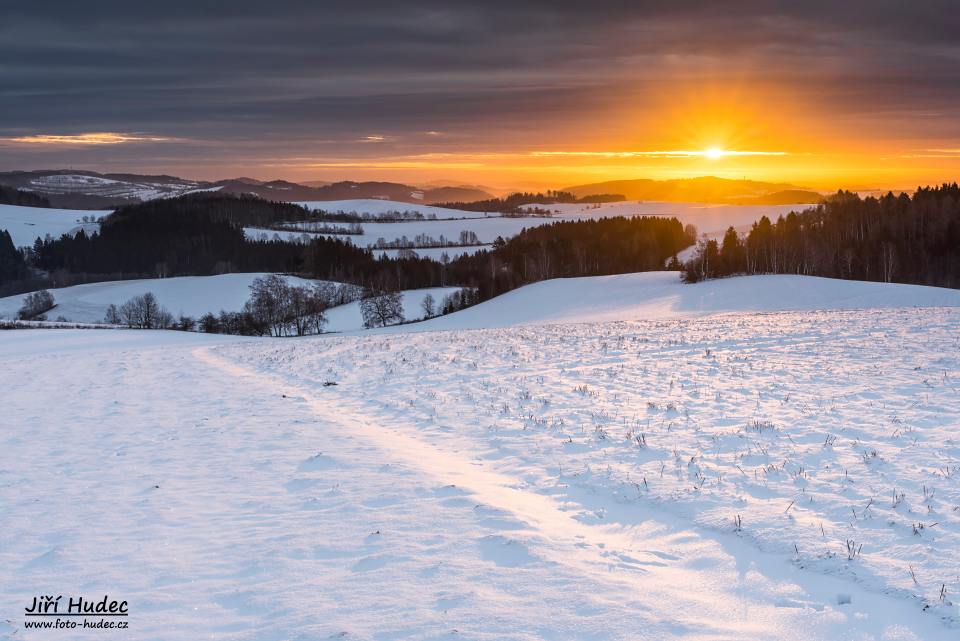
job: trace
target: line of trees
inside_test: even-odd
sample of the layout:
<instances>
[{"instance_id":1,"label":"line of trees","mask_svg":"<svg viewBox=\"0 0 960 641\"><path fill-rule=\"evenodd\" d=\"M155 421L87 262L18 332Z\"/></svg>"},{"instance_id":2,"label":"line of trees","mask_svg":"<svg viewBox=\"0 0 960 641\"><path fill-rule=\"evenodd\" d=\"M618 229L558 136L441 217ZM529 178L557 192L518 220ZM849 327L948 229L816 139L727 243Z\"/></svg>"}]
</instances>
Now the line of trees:
<instances>
[{"instance_id":1,"label":"line of trees","mask_svg":"<svg viewBox=\"0 0 960 641\"><path fill-rule=\"evenodd\" d=\"M5 204L23 206L49 208L51 205L48 199L32 192L17 189L0 185L0 204Z\"/></svg>"},{"instance_id":2,"label":"line of trees","mask_svg":"<svg viewBox=\"0 0 960 641\"><path fill-rule=\"evenodd\" d=\"M737 274L797 274L872 281L910 283L960 288L960 187L954 183L932 188L920 188L911 196L904 194L861 199L857 194L841 191L816 207L779 217L775 223L763 216L743 237L730 227L721 240L705 240L700 243L696 255L683 268L684 279L688 282Z\"/></svg>"},{"instance_id":3,"label":"line of trees","mask_svg":"<svg viewBox=\"0 0 960 641\"><path fill-rule=\"evenodd\" d=\"M457 238L447 238L442 234L437 239L425 233L418 234L411 240L404 235L399 238L389 241L382 237L373 243L372 248L377 249L405 249L478 246L483 244L475 232L468 230L461 230Z\"/></svg>"},{"instance_id":4,"label":"line of trees","mask_svg":"<svg viewBox=\"0 0 960 641\"><path fill-rule=\"evenodd\" d=\"M520 208L527 205L545 205L575 203L590 203L617 202L625 200L625 196L618 194L595 194L578 198L570 192L549 190L545 193L517 192L504 197L470 202L457 202L439 203L435 206L467 211L494 212L509 214L550 215L549 210L533 207L526 209Z\"/></svg>"}]
</instances>

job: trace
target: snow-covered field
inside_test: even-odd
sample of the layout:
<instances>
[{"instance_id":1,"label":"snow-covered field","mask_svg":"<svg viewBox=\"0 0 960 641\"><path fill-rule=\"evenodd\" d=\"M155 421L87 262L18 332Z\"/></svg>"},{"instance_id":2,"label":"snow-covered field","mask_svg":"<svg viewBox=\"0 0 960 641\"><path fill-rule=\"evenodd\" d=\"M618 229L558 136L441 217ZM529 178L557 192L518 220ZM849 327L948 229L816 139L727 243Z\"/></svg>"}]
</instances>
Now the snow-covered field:
<instances>
[{"instance_id":1,"label":"snow-covered field","mask_svg":"<svg viewBox=\"0 0 960 641\"><path fill-rule=\"evenodd\" d=\"M64 234L76 234L82 227L88 235L99 229L99 222L83 222L83 217L92 217L96 220L111 213L110 211L96 211L41 208L0 204L0 228L9 231L15 246L32 246L37 237L44 238L48 235L57 238Z\"/></svg>"},{"instance_id":2,"label":"snow-covered field","mask_svg":"<svg viewBox=\"0 0 960 641\"><path fill-rule=\"evenodd\" d=\"M550 281L435 321L379 332L300 339L247 339L167 332L91 330L0 331L0 384L5 394L0 466L0 636L47 638L23 628L22 610L35 594L114 593L130 601L130 639L621 639L948 640L960 630L960 299L955 291L787 277L751 277L684 286L669 274Z\"/></svg>"},{"instance_id":3,"label":"snow-covered field","mask_svg":"<svg viewBox=\"0 0 960 641\"><path fill-rule=\"evenodd\" d=\"M302 201L295 203L311 210L321 210L332 213L362 214L369 214L374 215L390 213L418 212L425 216L435 216L438 220L456 218L483 218L494 214L480 212L460 210L421 204L415 204L379 199L351 199L349 200L317 201Z\"/></svg>"},{"instance_id":4,"label":"snow-covered field","mask_svg":"<svg viewBox=\"0 0 960 641\"><path fill-rule=\"evenodd\" d=\"M497 237L510 238L524 229L549 224L556 221L584 220L615 216L649 216L676 217L684 224L694 224L700 232L713 237L720 235L730 226L745 229L765 215L773 220L792 211L806 209L806 205L760 206L709 205L692 203L640 202L631 201L598 205L552 205L544 207L556 213L550 217L506 217L432 207L411 205L410 208L437 215L437 220L432 220L380 223L363 222L363 235L345 235L333 236L363 247L374 246L379 239L392 241L405 237L410 240L422 233L437 239L442 235L447 239L456 240L462 230L475 232L482 243L491 244ZM331 201L338 203L347 203L342 210L347 211L378 213L397 210L403 203L373 200ZM256 228L244 228L248 237L273 238L275 234L286 240L299 240L305 236L302 232L269 230ZM312 202L302 204L313 207L322 204ZM473 219L461 219L468 214L473 214ZM464 248L475 252L477 248Z\"/></svg>"},{"instance_id":5,"label":"snow-covered field","mask_svg":"<svg viewBox=\"0 0 960 641\"><path fill-rule=\"evenodd\" d=\"M545 206L554 213L553 218L564 220L577 220L615 216L645 216L676 217L684 224L694 224L700 232L710 234L721 233L731 226L739 229L747 227L765 215L774 222L781 215L785 215L793 211L802 211L812 206L804 204L790 205L735 205L646 201L626 201L615 203L606 203L598 205L576 204L561 204Z\"/></svg>"},{"instance_id":6,"label":"snow-covered field","mask_svg":"<svg viewBox=\"0 0 960 641\"><path fill-rule=\"evenodd\" d=\"M790 275L767 275L710 280L690 285L681 283L679 272L664 271L606 276L549 280L525 286L455 314L435 319L426 324L407 327L404 331L488 328L536 324L679 318L721 313L910 307L960 307L960 290L910 285L875 283Z\"/></svg>"},{"instance_id":7,"label":"snow-covered field","mask_svg":"<svg viewBox=\"0 0 960 641\"><path fill-rule=\"evenodd\" d=\"M176 317L182 314L197 318L208 312L216 314L221 311L238 312L250 297L250 284L264 273L238 273L213 276L183 277L160 279L143 279L85 284L49 290L57 305L46 314L50 320L63 317L69 321L81 323L97 323L102 321L110 303L119 306L131 298L150 292L155 295L159 303ZM356 331L364 328L359 303L355 302L328 310L329 323L324 330L332 332ZM404 317L408 320L417 320L423 317L422 302L428 294L432 295L439 307L445 295L458 291L458 287L409 290L403 292ZM27 294L0 298L0 319L15 319ZM317 282L287 275L287 280L291 285L310 286Z\"/></svg>"},{"instance_id":8,"label":"snow-covered field","mask_svg":"<svg viewBox=\"0 0 960 641\"><path fill-rule=\"evenodd\" d=\"M403 313L405 321L417 321L425 317L422 305L427 295L433 296L436 311L441 308L444 297L459 291L460 287L440 287L412 290L404 290L402 299ZM363 321L359 301L330 309L327 313L328 322L323 331L328 332L350 332L359 330L363 328Z\"/></svg>"},{"instance_id":9,"label":"snow-covered field","mask_svg":"<svg viewBox=\"0 0 960 641\"><path fill-rule=\"evenodd\" d=\"M237 273L212 276L182 277L159 279L141 279L84 284L47 290L54 296L56 305L47 315L51 320L62 316L70 321L92 323L101 322L109 305L114 304L118 306L132 298L151 291L156 297L158 302L175 316L182 314L196 318L208 312L239 311L250 296L249 286L255 278L266 275L261 273ZM0 318L15 318L27 294L0 298ZM290 284L309 285L314 281L288 276Z\"/></svg>"}]
</instances>

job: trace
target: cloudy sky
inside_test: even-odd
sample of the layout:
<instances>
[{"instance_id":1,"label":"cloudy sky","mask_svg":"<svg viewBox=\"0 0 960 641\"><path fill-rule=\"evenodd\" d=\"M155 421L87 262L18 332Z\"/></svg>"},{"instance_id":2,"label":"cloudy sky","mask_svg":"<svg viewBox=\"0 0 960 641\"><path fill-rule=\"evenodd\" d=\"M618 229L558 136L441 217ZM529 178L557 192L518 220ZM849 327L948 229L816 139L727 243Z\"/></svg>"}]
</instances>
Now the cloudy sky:
<instances>
[{"instance_id":1,"label":"cloudy sky","mask_svg":"<svg viewBox=\"0 0 960 641\"><path fill-rule=\"evenodd\" d=\"M844 2L648 1L438 2L291 1L163 2L33 0L4 4L0 33L0 170L60 167L161 172L207 179L241 175L299 180L368 179L465 182L505 187L553 187L602 179L714 175L788 181L816 187L903 186L956 178L960 170L960 12L951 0L848 0Z\"/></svg>"}]
</instances>

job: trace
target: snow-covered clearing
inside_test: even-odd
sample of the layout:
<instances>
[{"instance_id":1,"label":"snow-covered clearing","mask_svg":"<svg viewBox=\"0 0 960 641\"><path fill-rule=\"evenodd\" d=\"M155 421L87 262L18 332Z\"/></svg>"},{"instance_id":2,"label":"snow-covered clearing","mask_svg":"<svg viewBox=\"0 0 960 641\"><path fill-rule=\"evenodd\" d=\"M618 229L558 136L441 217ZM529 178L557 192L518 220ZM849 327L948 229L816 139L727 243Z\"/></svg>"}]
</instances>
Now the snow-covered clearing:
<instances>
[{"instance_id":1,"label":"snow-covered clearing","mask_svg":"<svg viewBox=\"0 0 960 641\"><path fill-rule=\"evenodd\" d=\"M608 279L543 282L566 306L527 287L525 298L505 298L435 321L384 332L296 339L235 339L177 332L34 330L0 332L0 384L5 392L0 471L0 619L11 638L31 638L20 613L33 594L109 592L130 600L130 638L320 639L626 639L943 640L957 638L960 583L960 309L943 307L956 292L852 283L846 291L817 279L805 294L802 284L743 277L663 303L668 283L646 284L634 274L632 288L662 291L623 302L629 283ZM411 331L443 326L472 327L483 321L511 327L448 331ZM830 305L874 308L809 312ZM756 313L789 305L803 311Z\"/></svg>"},{"instance_id":2,"label":"snow-covered clearing","mask_svg":"<svg viewBox=\"0 0 960 641\"><path fill-rule=\"evenodd\" d=\"M38 237L42 239L49 235L57 239L64 234L76 234L82 227L88 235L100 229L98 222L83 222L83 217L92 217L96 220L111 213L110 211L96 211L42 208L0 204L0 228L9 232L16 247L31 246Z\"/></svg>"}]
</instances>

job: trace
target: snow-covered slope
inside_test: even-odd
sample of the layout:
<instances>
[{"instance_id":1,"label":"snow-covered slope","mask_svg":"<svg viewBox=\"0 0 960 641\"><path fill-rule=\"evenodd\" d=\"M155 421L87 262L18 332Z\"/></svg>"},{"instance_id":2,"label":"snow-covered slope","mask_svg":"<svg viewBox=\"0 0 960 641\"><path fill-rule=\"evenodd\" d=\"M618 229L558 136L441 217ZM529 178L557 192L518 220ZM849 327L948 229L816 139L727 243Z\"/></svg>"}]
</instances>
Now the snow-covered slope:
<instances>
[{"instance_id":1,"label":"snow-covered slope","mask_svg":"<svg viewBox=\"0 0 960 641\"><path fill-rule=\"evenodd\" d=\"M436 311L440 309L444 297L461 289L457 287L439 287L403 291L403 312L405 321L417 321L424 317L422 306L424 300L428 294L433 297ZM328 323L324 329L328 332L346 332L359 330L363 328L363 321L359 301L330 309L327 313Z\"/></svg>"},{"instance_id":2,"label":"snow-covered slope","mask_svg":"<svg viewBox=\"0 0 960 641\"><path fill-rule=\"evenodd\" d=\"M35 177L21 188L44 195L69 194L82 194L107 198L128 199L146 201L159 198L174 197L197 191L216 191L220 187L202 188L195 182L178 179L162 182L147 180L136 181L128 180L120 180L99 176L79 174L51 174Z\"/></svg>"},{"instance_id":3,"label":"snow-covered slope","mask_svg":"<svg viewBox=\"0 0 960 641\"><path fill-rule=\"evenodd\" d=\"M49 290L54 297L57 306L46 315L51 319L62 316L71 321L92 323L101 321L109 304L120 305L131 298L150 292L155 295L159 303L174 315L183 314L196 317L208 312L239 311L250 296L249 286L254 279L265 274L259 273L237 273L212 276L182 277L159 279L144 279L93 283ZM0 298L0 318L15 318L26 294ZM288 277L290 283L301 285L314 283L300 278Z\"/></svg>"},{"instance_id":4,"label":"snow-covered slope","mask_svg":"<svg viewBox=\"0 0 960 641\"><path fill-rule=\"evenodd\" d=\"M110 304L120 305L133 297L152 291L160 304L176 316L182 314L196 318L208 312L216 314L222 311L240 311L250 296L249 286L254 279L266 275L262 273L236 273L212 276L182 277L159 279L144 279L93 283L49 290L54 297L57 306L46 314L51 320L62 316L71 322L96 323L102 321ZM423 318L422 302L427 295L432 295L438 310L444 297L461 289L456 287L445 287L403 291L403 304L405 320L412 321ZM329 332L349 332L363 329L363 321L358 301L328 310L328 324L324 330ZM0 298L0 318L14 319L27 294ZM314 285L317 281L288 276L287 281L294 285Z\"/></svg>"},{"instance_id":5,"label":"snow-covered slope","mask_svg":"<svg viewBox=\"0 0 960 641\"><path fill-rule=\"evenodd\" d=\"M891 284L784 275L745 276L687 284L680 282L679 272L648 272L609 276L548 280L523 287L471 308L415 326L409 329L460 329L555 323L611 321L671 318L719 313L947 306L960 307L960 290L912 285Z\"/></svg>"},{"instance_id":6,"label":"snow-covered slope","mask_svg":"<svg viewBox=\"0 0 960 641\"><path fill-rule=\"evenodd\" d=\"M37 238L44 238L48 235L57 238L64 234L75 234L82 228L89 234L99 229L99 224L96 220L111 213L110 211L94 211L29 207L11 205L0 205L0 229L6 229L10 234L16 247L32 245ZM84 222L83 217L92 218L95 222Z\"/></svg>"},{"instance_id":7,"label":"snow-covered slope","mask_svg":"<svg viewBox=\"0 0 960 641\"><path fill-rule=\"evenodd\" d=\"M765 215L774 222L780 215L785 215L792 211L802 211L812 206L804 204L792 205L737 205L644 201L625 201L614 203L606 203L597 205L579 204L561 204L545 206L533 205L532 207L544 207L554 212L554 219L572 220L616 216L643 216L676 217L684 224L694 224L699 232L708 234L721 233L731 226L738 228L747 227Z\"/></svg>"}]
</instances>

